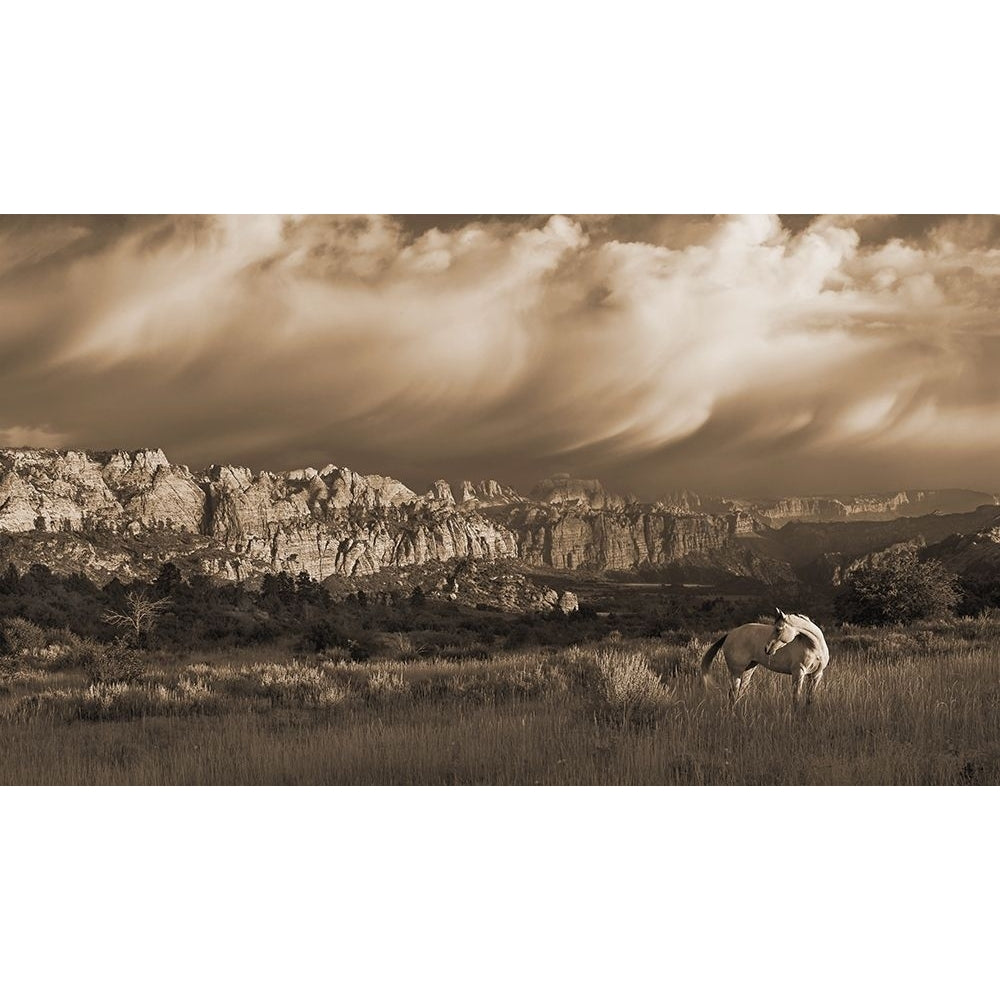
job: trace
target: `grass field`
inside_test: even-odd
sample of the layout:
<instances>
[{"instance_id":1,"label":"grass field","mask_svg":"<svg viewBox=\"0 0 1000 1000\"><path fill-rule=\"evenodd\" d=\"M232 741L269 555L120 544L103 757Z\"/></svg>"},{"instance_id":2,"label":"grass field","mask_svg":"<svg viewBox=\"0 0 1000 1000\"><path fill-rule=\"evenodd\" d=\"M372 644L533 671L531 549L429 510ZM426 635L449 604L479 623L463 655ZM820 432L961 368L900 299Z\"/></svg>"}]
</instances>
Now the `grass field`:
<instances>
[{"instance_id":1,"label":"grass field","mask_svg":"<svg viewBox=\"0 0 1000 1000\"><path fill-rule=\"evenodd\" d=\"M266 662L217 655L210 663L149 654L142 679L89 685L81 672L48 669L44 663L8 660L0 682L0 783L15 784L994 784L1000 776L1000 624L988 620L924 626L906 631L853 630L829 634L832 658L821 692L809 712L792 712L789 679L758 670L749 691L734 710L727 705L724 666L715 664L716 687L703 688L696 664L711 635L682 647L655 640L614 640L557 651L520 652L483 661L381 661L362 664L290 657L274 649Z\"/></svg>"}]
</instances>

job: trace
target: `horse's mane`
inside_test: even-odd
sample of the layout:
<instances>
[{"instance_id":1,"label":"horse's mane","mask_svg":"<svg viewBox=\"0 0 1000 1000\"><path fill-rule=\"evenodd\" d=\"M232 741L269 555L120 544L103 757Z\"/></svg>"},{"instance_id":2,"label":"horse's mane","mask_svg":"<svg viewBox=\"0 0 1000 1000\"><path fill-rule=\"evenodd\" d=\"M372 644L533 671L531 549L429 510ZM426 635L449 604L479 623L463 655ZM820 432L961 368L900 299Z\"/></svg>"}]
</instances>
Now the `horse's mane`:
<instances>
[{"instance_id":1,"label":"horse's mane","mask_svg":"<svg viewBox=\"0 0 1000 1000\"><path fill-rule=\"evenodd\" d=\"M826 650L827 646L825 638L819 626L814 623L811 619L804 615L796 613L786 613L785 618L793 624L796 628L805 633L816 641L822 649Z\"/></svg>"}]
</instances>

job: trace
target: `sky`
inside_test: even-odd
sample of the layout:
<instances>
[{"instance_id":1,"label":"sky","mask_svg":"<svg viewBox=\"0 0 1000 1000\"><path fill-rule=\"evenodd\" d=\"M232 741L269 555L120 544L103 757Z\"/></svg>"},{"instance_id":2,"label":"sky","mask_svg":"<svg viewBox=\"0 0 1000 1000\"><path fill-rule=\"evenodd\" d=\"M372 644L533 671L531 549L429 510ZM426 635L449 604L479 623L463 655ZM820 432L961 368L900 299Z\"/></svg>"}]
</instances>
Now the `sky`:
<instances>
[{"instance_id":1,"label":"sky","mask_svg":"<svg viewBox=\"0 0 1000 1000\"><path fill-rule=\"evenodd\" d=\"M198 468L220 462L278 470L333 464L395 476L420 491L432 481L495 478L525 490L542 477L562 473L593 478L648 499L682 488L718 495L757 496L952 487L1000 490L1000 216L431 216L0 217L0 447L163 448L172 461Z\"/></svg>"}]
</instances>

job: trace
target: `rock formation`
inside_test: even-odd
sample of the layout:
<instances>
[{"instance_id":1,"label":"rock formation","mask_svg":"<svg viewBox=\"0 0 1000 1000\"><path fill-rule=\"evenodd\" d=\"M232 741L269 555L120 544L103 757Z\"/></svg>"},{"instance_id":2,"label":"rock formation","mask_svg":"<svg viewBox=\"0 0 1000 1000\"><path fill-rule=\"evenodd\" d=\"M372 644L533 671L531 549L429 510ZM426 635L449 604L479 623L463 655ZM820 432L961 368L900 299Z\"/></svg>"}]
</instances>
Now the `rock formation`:
<instances>
[{"instance_id":1,"label":"rock formation","mask_svg":"<svg viewBox=\"0 0 1000 1000\"><path fill-rule=\"evenodd\" d=\"M538 503L551 504L568 504L592 510L622 510L637 501L634 496L622 496L607 492L600 480L574 478L567 475L559 475L541 481L530 491L530 499Z\"/></svg>"},{"instance_id":2,"label":"rock formation","mask_svg":"<svg viewBox=\"0 0 1000 1000\"><path fill-rule=\"evenodd\" d=\"M573 592L566 590L560 597L558 603L559 610L566 614L571 614L579 610L579 604L577 596Z\"/></svg>"},{"instance_id":3,"label":"rock formation","mask_svg":"<svg viewBox=\"0 0 1000 1000\"><path fill-rule=\"evenodd\" d=\"M727 500L723 502L732 509L741 509L756 519L772 527L779 527L792 521L801 522L885 521L903 517L916 517L934 513L947 514L969 512L982 505L993 505L997 499L990 494L965 490L933 490L929 491L900 491L892 493L833 497L827 496L790 497L771 500Z\"/></svg>"},{"instance_id":4,"label":"rock formation","mask_svg":"<svg viewBox=\"0 0 1000 1000\"><path fill-rule=\"evenodd\" d=\"M161 451L95 453L22 449L0 451L0 533L105 531L120 536L155 530L199 535L218 544L209 565L216 575L237 578L266 570L304 571L316 578L370 573L379 569L468 556L516 557L518 541L509 530L473 511L457 512L447 483L436 483L431 497L420 497L400 482L384 476L365 476L337 465L278 474L228 466L213 466L204 475L194 475L186 467L171 465Z\"/></svg>"},{"instance_id":5,"label":"rock formation","mask_svg":"<svg viewBox=\"0 0 1000 1000\"><path fill-rule=\"evenodd\" d=\"M454 560L518 560L523 564L563 571L630 571L650 568L679 580L692 573L699 580L740 578L769 583L824 576L859 554L922 534L932 543L953 532L986 528L997 513L995 506L964 515L934 515L879 523L789 524L775 531L757 516L760 508L735 505L708 514L708 503L693 495L675 494L673 503L640 504L632 497L608 493L599 481L555 477L538 485L528 498L494 480L463 483L458 504L447 481L438 480L421 496L390 476L365 475L337 465L275 473L219 464L199 473L169 462L161 450L98 452L12 449L0 451L0 559L100 575L154 575L160 562L173 559L187 571L236 580L282 570L319 579L365 576ZM776 518L798 511L805 518L821 509L794 499L766 509ZM898 495L891 502L911 508L943 500L942 494ZM553 608L561 604L559 594L536 600ZM964 503L978 494L947 497L949 504ZM520 585L513 579L494 583L513 589Z\"/></svg>"},{"instance_id":6,"label":"rock formation","mask_svg":"<svg viewBox=\"0 0 1000 1000\"><path fill-rule=\"evenodd\" d=\"M513 488L500 484L497 480L489 479L475 484L467 480L462 482L461 493L461 504L475 504L485 506L520 502L525 499Z\"/></svg>"},{"instance_id":7,"label":"rock formation","mask_svg":"<svg viewBox=\"0 0 1000 1000\"><path fill-rule=\"evenodd\" d=\"M728 547L737 536L738 516L674 515L651 510L639 505L623 510L592 510L576 506L567 507L536 503L509 508L498 516L518 535L521 558L528 563L568 570L581 569L629 570L641 565L661 565L678 562L693 554L703 554Z\"/></svg>"},{"instance_id":8,"label":"rock formation","mask_svg":"<svg viewBox=\"0 0 1000 1000\"><path fill-rule=\"evenodd\" d=\"M425 495L425 499L432 500L454 505L455 501L451 488L448 482L444 480L438 480L434 482Z\"/></svg>"}]
</instances>

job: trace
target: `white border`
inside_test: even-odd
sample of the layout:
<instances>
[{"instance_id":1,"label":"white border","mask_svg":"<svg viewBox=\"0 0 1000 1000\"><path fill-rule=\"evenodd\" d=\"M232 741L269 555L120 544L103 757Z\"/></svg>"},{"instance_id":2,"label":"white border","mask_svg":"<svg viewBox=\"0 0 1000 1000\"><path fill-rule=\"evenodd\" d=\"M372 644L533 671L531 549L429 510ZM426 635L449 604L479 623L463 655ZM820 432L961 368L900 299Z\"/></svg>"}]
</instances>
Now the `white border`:
<instances>
[{"instance_id":1,"label":"white border","mask_svg":"<svg viewBox=\"0 0 1000 1000\"><path fill-rule=\"evenodd\" d=\"M462 2L335 4L290 0L282 5L179 0L167 5L98 0L84 5L48 0L5 11L0 83L5 96L1 207L6 212L727 212L732 211L849 212L995 211L995 15L986 5L960 0L941 6L853 0L818 7L784 0L658 5L622 0L609 7L511 0L501 8L472 9Z\"/></svg>"},{"instance_id":2,"label":"white border","mask_svg":"<svg viewBox=\"0 0 1000 1000\"><path fill-rule=\"evenodd\" d=\"M674 996L793 998L976 996L992 983L994 868L994 790L942 790L933 795L903 789L271 789L7 791L3 843L10 862L0 921L9 996L144 998L312 996L452 998Z\"/></svg>"},{"instance_id":3,"label":"white border","mask_svg":"<svg viewBox=\"0 0 1000 1000\"><path fill-rule=\"evenodd\" d=\"M573 5L513 2L497 7L428 2L417 4L107 3L39 3L3 11L1 210L11 212L395 211L404 212L995 211L995 28L987 5L742 3ZM977 995L990 983L995 790L797 789L176 790L6 789L2 846L9 874L0 917L8 993L20 997L415 996L714 996Z\"/></svg>"}]
</instances>

